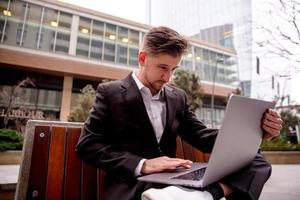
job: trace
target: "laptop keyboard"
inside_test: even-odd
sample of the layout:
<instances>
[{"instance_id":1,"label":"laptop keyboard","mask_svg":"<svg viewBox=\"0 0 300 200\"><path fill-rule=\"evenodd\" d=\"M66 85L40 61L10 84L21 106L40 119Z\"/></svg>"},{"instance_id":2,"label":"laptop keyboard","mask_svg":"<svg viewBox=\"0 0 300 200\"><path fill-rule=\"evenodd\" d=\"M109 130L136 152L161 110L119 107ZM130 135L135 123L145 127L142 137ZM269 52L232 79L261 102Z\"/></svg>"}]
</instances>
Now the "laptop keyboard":
<instances>
[{"instance_id":1,"label":"laptop keyboard","mask_svg":"<svg viewBox=\"0 0 300 200\"><path fill-rule=\"evenodd\" d=\"M204 175L204 173L206 169L207 168L203 168L199 169L189 172L188 173L173 177L170 179L177 179L192 180L198 181L202 179Z\"/></svg>"}]
</instances>

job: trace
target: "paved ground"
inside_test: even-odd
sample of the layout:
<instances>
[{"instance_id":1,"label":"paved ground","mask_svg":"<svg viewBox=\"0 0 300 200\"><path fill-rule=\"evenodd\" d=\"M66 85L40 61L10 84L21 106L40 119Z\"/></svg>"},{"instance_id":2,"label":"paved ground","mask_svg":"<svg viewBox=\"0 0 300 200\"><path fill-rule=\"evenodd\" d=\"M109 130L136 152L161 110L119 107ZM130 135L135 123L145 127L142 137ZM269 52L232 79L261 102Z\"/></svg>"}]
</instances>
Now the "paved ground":
<instances>
[{"instance_id":1,"label":"paved ground","mask_svg":"<svg viewBox=\"0 0 300 200\"><path fill-rule=\"evenodd\" d=\"M259 200L300 200L300 165L273 165L273 172L271 177L264 187L263 192ZM6 187L11 188L11 186L15 185L17 181L18 175L19 165L0 165L0 189L5 189Z\"/></svg>"},{"instance_id":2,"label":"paved ground","mask_svg":"<svg viewBox=\"0 0 300 200\"><path fill-rule=\"evenodd\" d=\"M266 184L264 188L261 196L259 200L299 200L300 198L300 165L273 165L273 169L271 178L269 180Z\"/></svg>"},{"instance_id":3,"label":"paved ground","mask_svg":"<svg viewBox=\"0 0 300 200\"><path fill-rule=\"evenodd\" d=\"M15 186L17 182L19 169L19 165L0 165L0 188L3 189L10 188Z\"/></svg>"}]
</instances>

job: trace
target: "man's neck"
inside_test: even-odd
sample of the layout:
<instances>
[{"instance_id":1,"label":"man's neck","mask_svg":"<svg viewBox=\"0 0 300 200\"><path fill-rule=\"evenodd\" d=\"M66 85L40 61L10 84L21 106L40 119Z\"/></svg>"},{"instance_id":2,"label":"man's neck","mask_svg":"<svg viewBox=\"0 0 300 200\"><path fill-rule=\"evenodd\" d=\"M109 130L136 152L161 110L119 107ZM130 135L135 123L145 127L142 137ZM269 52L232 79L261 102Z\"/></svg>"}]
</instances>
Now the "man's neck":
<instances>
[{"instance_id":1,"label":"man's neck","mask_svg":"<svg viewBox=\"0 0 300 200\"><path fill-rule=\"evenodd\" d=\"M151 85L145 80L141 74L140 70L136 71L133 72L138 79L143 85L149 89L152 95L152 96L156 95L159 91L151 87Z\"/></svg>"}]
</instances>

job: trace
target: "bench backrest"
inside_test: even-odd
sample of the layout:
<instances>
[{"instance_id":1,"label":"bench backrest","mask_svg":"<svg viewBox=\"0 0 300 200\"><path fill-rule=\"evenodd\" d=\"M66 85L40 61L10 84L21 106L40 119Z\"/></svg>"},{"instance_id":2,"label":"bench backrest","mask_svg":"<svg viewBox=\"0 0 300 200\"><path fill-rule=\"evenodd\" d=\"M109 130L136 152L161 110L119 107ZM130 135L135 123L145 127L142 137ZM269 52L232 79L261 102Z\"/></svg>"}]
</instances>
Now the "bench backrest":
<instances>
[{"instance_id":1,"label":"bench backrest","mask_svg":"<svg viewBox=\"0 0 300 200\"><path fill-rule=\"evenodd\" d=\"M57 200L66 199L64 200L73 199L71 200L101 199L104 188L103 185L105 177L105 173L101 170L87 165L79 160L75 152L75 147L81 132L82 123L56 122L31 120L26 127L26 132L23 150L22 161L20 169L18 182L15 199L19 200L28 199L50 199ZM177 141L177 157L188 159L195 161L206 162L209 156L195 149L183 141L178 136Z\"/></svg>"}]
</instances>

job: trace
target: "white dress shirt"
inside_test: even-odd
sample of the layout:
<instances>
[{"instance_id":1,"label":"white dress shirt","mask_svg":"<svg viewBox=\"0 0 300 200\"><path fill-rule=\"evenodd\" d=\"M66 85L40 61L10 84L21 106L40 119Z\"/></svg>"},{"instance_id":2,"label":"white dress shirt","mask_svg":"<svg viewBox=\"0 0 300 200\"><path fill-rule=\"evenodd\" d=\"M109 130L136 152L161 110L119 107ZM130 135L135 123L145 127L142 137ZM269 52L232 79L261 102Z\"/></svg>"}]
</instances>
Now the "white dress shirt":
<instances>
[{"instance_id":1,"label":"white dress shirt","mask_svg":"<svg viewBox=\"0 0 300 200\"><path fill-rule=\"evenodd\" d=\"M152 96L150 89L143 85L143 84L138 78L133 71L132 76L134 80L137 85L143 99L144 105L145 105L148 116L153 128L157 141L159 142L162 136L166 122L166 102L165 102L163 90L160 90L156 95ZM136 176L141 175L141 170L142 166L146 159L142 159L139 163L135 170L135 174Z\"/></svg>"},{"instance_id":2,"label":"white dress shirt","mask_svg":"<svg viewBox=\"0 0 300 200\"><path fill-rule=\"evenodd\" d=\"M166 118L166 103L165 103L163 90L161 90L156 94L153 97L150 91L150 89L143 85L143 83L139 80L135 74L136 73L132 73L133 78L135 81L138 87L140 92L143 99L144 105L145 105L148 116L151 123L158 142L159 142L162 136L164 130Z\"/></svg>"}]
</instances>

